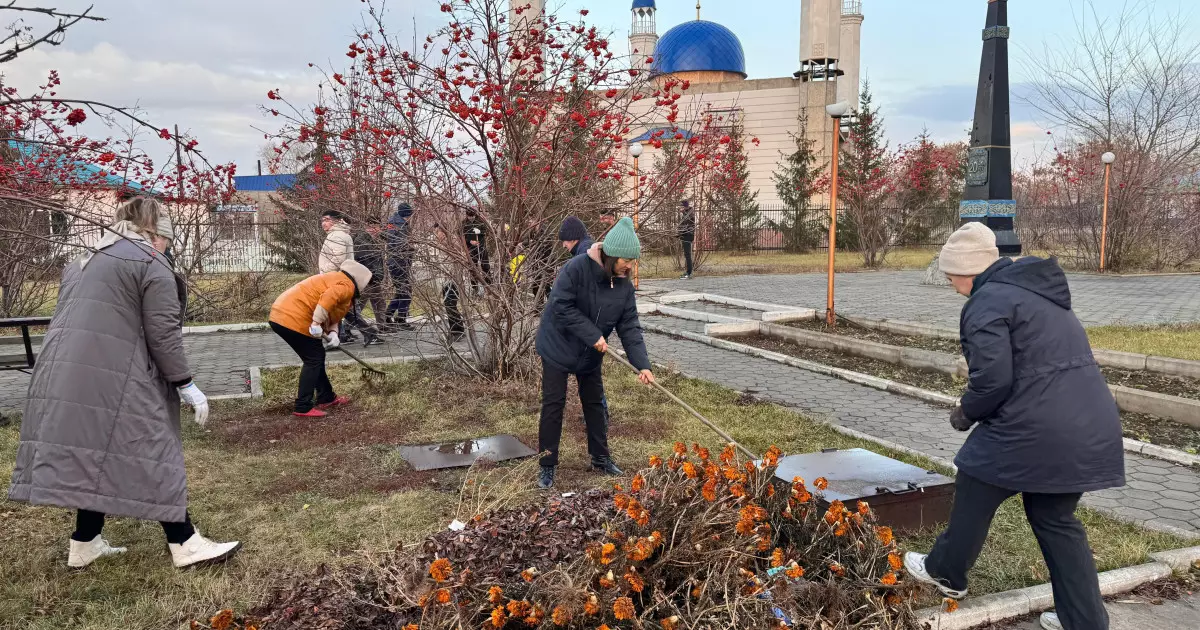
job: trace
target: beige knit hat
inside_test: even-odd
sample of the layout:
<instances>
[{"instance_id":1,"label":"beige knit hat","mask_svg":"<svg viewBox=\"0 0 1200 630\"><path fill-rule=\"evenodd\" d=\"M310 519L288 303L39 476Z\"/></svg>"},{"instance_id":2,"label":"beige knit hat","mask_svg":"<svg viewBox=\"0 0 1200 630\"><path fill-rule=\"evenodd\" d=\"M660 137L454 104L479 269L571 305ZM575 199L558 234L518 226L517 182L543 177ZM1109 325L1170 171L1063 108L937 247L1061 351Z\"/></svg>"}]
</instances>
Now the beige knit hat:
<instances>
[{"instance_id":1,"label":"beige knit hat","mask_svg":"<svg viewBox=\"0 0 1200 630\"><path fill-rule=\"evenodd\" d=\"M940 270L946 274L961 276L975 276L981 274L1000 258L994 232L981 222L968 222L952 234L941 251L939 261Z\"/></svg>"},{"instance_id":2,"label":"beige knit hat","mask_svg":"<svg viewBox=\"0 0 1200 630\"><path fill-rule=\"evenodd\" d=\"M346 260L340 265L340 270L350 275L359 291L364 291L374 275L367 267L356 261L352 260Z\"/></svg>"}]
</instances>

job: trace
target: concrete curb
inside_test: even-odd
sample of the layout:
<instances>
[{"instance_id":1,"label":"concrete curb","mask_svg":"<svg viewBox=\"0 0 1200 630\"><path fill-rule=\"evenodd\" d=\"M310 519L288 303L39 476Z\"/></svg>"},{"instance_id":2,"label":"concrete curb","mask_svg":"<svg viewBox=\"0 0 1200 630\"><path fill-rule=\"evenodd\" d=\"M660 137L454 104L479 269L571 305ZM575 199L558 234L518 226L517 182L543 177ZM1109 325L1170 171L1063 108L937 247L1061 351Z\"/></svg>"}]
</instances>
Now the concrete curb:
<instances>
[{"instance_id":1,"label":"concrete curb","mask_svg":"<svg viewBox=\"0 0 1200 630\"><path fill-rule=\"evenodd\" d=\"M1124 450L1130 452L1187 466L1200 466L1200 455L1195 455L1178 450L1127 438L1123 438Z\"/></svg>"},{"instance_id":2,"label":"concrete curb","mask_svg":"<svg viewBox=\"0 0 1200 630\"><path fill-rule=\"evenodd\" d=\"M985 596L963 601L955 613L943 613L940 608L930 608L917 611L918 624L927 624L933 630L968 630L987 623L995 623L1034 613L1039 613L1054 607L1053 596L1049 583ZM1107 596L1127 592L1141 585L1170 577L1173 573L1173 567L1165 562L1158 561L1135 566L1099 573L1101 593ZM1177 550L1181 556L1198 548Z\"/></svg>"},{"instance_id":3,"label":"concrete curb","mask_svg":"<svg viewBox=\"0 0 1200 630\"><path fill-rule=\"evenodd\" d=\"M816 311L812 309L745 300L707 293L682 293L670 295L661 296L656 299L658 304L664 306L688 302L704 301L716 304L752 310L760 312L759 319L741 321L762 321L767 322L811 319L816 316ZM698 312L688 309L681 309L682 312L693 313ZM677 315L684 318L693 319L689 317Z\"/></svg>"},{"instance_id":4,"label":"concrete curb","mask_svg":"<svg viewBox=\"0 0 1200 630\"><path fill-rule=\"evenodd\" d=\"M227 324L203 326L186 326L182 329L184 335L192 335L209 334L225 332L235 332L252 331L269 329L269 324L265 322L258 322L254 323Z\"/></svg>"},{"instance_id":5,"label":"concrete curb","mask_svg":"<svg viewBox=\"0 0 1200 630\"><path fill-rule=\"evenodd\" d=\"M1170 419L1200 429L1200 400L1196 400L1144 390L1115 385L1109 385L1119 408L1124 411L1147 414Z\"/></svg>"}]
</instances>

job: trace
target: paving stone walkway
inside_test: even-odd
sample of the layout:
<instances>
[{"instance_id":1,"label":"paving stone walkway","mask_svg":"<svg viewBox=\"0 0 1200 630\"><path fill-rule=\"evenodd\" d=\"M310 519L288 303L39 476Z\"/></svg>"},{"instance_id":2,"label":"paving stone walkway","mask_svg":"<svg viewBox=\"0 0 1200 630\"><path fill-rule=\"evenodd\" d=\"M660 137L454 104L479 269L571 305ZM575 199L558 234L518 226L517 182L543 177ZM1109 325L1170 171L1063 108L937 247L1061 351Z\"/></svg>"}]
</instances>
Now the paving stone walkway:
<instances>
[{"instance_id":1,"label":"paving stone walkway","mask_svg":"<svg viewBox=\"0 0 1200 630\"><path fill-rule=\"evenodd\" d=\"M896 443L937 458L952 461L967 435L952 431L948 425L948 411L913 399L754 357L715 348L700 343L647 332L647 344L653 360L698 378L707 380L793 408L811 417L818 418ZM1200 472L1168 462L1126 453L1128 486L1085 496L1084 503L1134 522L1151 522L1200 534ZM658 322L669 326L681 320Z\"/></svg>"},{"instance_id":2,"label":"paving stone walkway","mask_svg":"<svg viewBox=\"0 0 1200 630\"><path fill-rule=\"evenodd\" d=\"M1200 321L1200 275L1129 277L1071 275L1070 281L1076 313L1086 325L1103 325L1116 323L1141 324ZM837 277L837 307L843 314L921 322L956 327L964 299L947 287L931 287L919 285L924 272L897 271L841 274ZM717 277L697 277L690 280L646 280L642 289L667 289L692 292L704 292L742 299L824 310L827 278L822 274L796 274L792 275L752 275Z\"/></svg>"}]
</instances>

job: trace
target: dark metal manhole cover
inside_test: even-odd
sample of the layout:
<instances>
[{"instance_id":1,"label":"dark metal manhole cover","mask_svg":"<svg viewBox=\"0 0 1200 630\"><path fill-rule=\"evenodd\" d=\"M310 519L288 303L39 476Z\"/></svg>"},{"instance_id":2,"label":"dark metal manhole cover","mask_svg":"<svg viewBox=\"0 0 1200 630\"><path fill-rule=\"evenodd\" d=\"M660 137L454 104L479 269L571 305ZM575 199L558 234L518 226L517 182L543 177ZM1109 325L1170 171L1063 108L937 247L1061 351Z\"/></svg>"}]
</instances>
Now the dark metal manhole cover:
<instances>
[{"instance_id":1,"label":"dark metal manhole cover","mask_svg":"<svg viewBox=\"0 0 1200 630\"><path fill-rule=\"evenodd\" d=\"M520 442L516 437L509 435L502 435L457 442L397 447L401 455L416 471L422 471L471 466L478 460L483 459L499 462L533 456L538 453Z\"/></svg>"}]
</instances>

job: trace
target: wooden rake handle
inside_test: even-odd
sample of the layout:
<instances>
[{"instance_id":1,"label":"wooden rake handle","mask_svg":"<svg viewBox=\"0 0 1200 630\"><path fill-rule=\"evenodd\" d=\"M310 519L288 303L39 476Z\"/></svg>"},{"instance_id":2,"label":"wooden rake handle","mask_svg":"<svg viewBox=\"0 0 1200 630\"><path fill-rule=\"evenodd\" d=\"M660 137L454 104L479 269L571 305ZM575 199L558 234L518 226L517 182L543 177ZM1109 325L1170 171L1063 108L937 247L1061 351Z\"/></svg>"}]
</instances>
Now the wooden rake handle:
<instances>
[{"instance_id":1,"label":"wooden rake handle","mask_svg":"<svg viewBox=\"0 0 1200 630\"><path fill-rule=\"evenodd\" d=\"M664 387L656 381L652 385L716 433L729 444L734 446L753 461L759 459L756 455L736 441L733 437ZM611 351L607 354L636 373L641 372L618 352Z\"/></svg>"}]
</instances>

